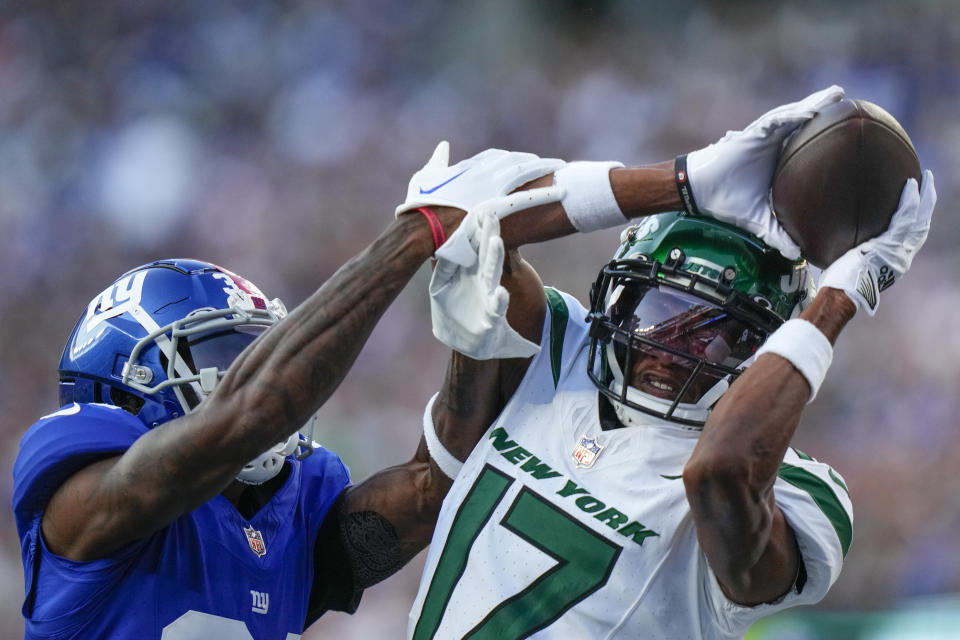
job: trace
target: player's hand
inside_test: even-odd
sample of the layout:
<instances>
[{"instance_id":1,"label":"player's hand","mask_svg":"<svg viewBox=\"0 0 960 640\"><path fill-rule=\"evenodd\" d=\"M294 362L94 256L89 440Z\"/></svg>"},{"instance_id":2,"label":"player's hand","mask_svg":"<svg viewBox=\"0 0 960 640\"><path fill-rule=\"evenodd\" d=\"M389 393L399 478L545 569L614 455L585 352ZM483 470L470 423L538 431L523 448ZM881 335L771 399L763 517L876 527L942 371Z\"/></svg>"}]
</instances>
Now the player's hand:
<instances>
[{"instance_id":1,"label":"player's hand","mask_svg":"<svg viewBox=\"0 0 960 640\"><path fill-rule=\"evenodd\" d=\"M511 152L498 149L489 149L449 167L449 142L443 141L438 144L427 164L413 175L409 183L406 200L396 208L396 215L423 206L448 206L468 211L484 200L508 194L524 184L555 171L566 163L560 159L542 158L530 153Z\"/></svg>"},{"instance_id":2,"label":"player's hand","mask_svg":"<svg viewBox=\"0 0 960 640\"><path fill-rule=\"evenodd\" d=\"M473 230L466 246L477 248L471 266L464 266L443 257L446 244L436 252L438 258L429 287L433 332L438 339L451 348L474 359L529 357L538 352L539 346L525 339L507 323L506 314L510 295L500 283L503 268L504 246L499 233L499 219L490 208L478 207L469 213L458 231L468 228Z\"/></svg>"},{"instance_id":3,"label":"player's hand","mask_svg":"<svg viewBox=\"0 0 960 640\"><path fill-rule=\"evenodd\" d=\"M919 189L915 179L908 179L901 194L899 206L884 233L850 250L835 261L821 275L820 288L829 287L842 290L862 309L872 316L878 307L880 292L890 286L909 269L915 256L927 238L932 215L937 199L932 172L924 171Z\"/></svg>"},{"instance_id":4,"label":"player's hand","mask_svg":"<svg viewBox=\"0 0 960 640\"><path fill-rule=\"evenodd\" d=\"M773 215L769 202L769 194L781 147L788 136L825 106L843 99L843 89L835 85L811 95L801 101L780 106L768 112L740 131L730 131L721 139L705 148L677 158L677 180L688 209L693 213L702 213L735 225L755 235L790 259L799 257L800 249L779 224Z\"/></svg>"}]
</instances>

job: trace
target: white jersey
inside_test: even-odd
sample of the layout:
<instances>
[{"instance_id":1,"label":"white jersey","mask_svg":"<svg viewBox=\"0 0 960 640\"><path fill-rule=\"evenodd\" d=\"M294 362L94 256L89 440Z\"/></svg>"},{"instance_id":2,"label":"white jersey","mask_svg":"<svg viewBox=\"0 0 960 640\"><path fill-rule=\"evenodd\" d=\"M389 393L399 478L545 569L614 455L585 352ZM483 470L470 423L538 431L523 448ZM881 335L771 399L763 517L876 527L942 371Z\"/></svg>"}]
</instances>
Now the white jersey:
<instances>
[{"instance_id":1,"label":"white jersey","mask_svg":"<svg viewBox=\"0 0 960 640\"><path fill-rule=\"evenodd\" d=\"M830 467L789 449L775 485L776 501L796 534L807 575L799 594L795 588L778 603L745 608L726 599L699 545L680 476L700 432L652 417L647 425L603 431L598 420L598 391L585 373L589 338L584 309L573 297L548 289L549 311L544 330L543 348L534 358L516 393L464 464L443 505L409 621L408 636L418 640L430 638L556 639L603 638L739 638L756 619L787 607L820 601L837 577L852 534L852 507L843 481Z\"/></svg>"}]
</instances>

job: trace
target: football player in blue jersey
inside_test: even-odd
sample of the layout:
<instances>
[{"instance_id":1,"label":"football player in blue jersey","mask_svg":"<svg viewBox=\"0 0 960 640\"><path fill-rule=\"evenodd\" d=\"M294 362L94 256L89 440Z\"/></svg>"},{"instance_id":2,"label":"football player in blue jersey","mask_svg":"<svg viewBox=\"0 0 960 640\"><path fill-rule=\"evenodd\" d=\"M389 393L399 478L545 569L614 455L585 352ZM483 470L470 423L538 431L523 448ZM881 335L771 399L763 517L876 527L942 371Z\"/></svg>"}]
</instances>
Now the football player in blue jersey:
<instances>
[{"instance_id":1,"label":"football player in blue jersey","mask_svg":"<svg viewBox=\"0 0 960 640\"><path fill-rule=\"evenodd\" d=\"M37 421L23 436L15 465L13 508L21 541L26 593L23 609L27 638L290 640L327 610L354 612L364 589L392 574L427 544L450 480L429 453L431 447L465 458L480 433L429 429L411 460L352 485L341 458L299 434L344 377L380 316L424 261L444 242L441 228L454 229L463 213L453 211L440 216L400 215L378 239L336 272L321 288L289 314L280 300L267 298L253 283L223 268L197 260L161 260L130 270L92 299L67 342L59 367L61 408ZM563 164L526 154L499 152L477 159L473 174L486 177L488 187L504 193Z\"/></svg>"}]
</instances>

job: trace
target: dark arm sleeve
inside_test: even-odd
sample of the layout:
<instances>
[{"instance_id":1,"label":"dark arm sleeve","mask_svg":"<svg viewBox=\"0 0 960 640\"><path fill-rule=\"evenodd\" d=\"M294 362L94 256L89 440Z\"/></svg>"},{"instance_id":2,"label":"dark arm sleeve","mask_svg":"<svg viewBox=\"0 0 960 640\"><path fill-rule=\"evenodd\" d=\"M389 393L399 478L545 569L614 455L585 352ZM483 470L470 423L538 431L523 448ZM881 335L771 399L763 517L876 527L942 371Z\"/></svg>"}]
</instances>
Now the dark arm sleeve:
<instances>
[{"instance_id":1,"label":"dark arm sleeve","mask_svg":"<svg viewBox=\"0 0 960 640\"><path fill-rule=\"evenodd\" d=\"M373 511L346 513L343 492L329 510L318 533L314 548L314 574L305 626L309 626L328 610L355 613L364 590L398 571L403 565L396 532L392 524L381 515Z\"/></svg>"}]
</instances>

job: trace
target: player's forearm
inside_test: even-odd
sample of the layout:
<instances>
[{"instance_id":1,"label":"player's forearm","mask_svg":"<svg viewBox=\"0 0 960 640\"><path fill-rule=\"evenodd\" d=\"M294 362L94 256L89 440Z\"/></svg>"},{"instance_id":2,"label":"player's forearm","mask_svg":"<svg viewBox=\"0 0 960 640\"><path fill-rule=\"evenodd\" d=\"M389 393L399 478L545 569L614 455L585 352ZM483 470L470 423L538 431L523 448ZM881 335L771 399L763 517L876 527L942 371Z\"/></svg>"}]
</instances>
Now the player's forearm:
<instances>
[{"instance_id":1,"label":"player's forearm","mask_svg":"<svg viewBox=\"0 0 960 640\"><path fill-rule=\"evenodd\" d=\"M614 169L609 172L610 185L618 206L625 217L629 219L679 209L683 206L677 190L673 169L673 161L651 165ZM501 231L506 247L514 247L553 239L575 233L576 229L560 202L520 211L501 220ZM524 185L523 190L553 185L554 175L550 174Z\"/></svg>"},{"instance_id":2,"label":"player's forearm","mask_svg":"<svg viewBox=\"0 0 960 640\"><path fill-rule=\"evenodd\" d=\"M432 467L426 445L421 438L415 457L408 462L381 470L346 490L343 507L344 514L371 512L388 521L396 538L390 536L388 540L397 542L400 563L406 563L429 544L443 500L453 481ZM379 556L378 539L371 538L361 542L356 546L367 545L370 556Z\"/></svg>"},{"instance_id":3,"label":"player's forearm","mask_svg":"<svg viewBox=\"0 0 960 640\"><path fill-rule=\"evenodd\" d=\"M770 353L760 357L725 394L705 424L703 433L684 469L683 476L687 497L701 541L721 582L728 585L739 580L759 559L769 540L774 513L772 487L781 461L809 396L809 386L789 362Z\"/></svg>"},{"instance_id":4,"label":"player's forearm","mask_svg":"<svg viewBox=\"0 0 960 640\"><path fill-rule=\"evenodd\" d=\"M501 393L500 376L503 363L513 361L489 360L475 360L453 351L448 365L443 385L432 408L434 428L439 441L450 454L461 461L466 459L480 438L500 412L505 402Z\"/></svg>"},{"instance_id":5,"label":"player's forearm","mask_svg":"<svg viewBox=\"0 0 960 640\"><path fill-rule=\"evenodd\" d=\"M237 358L216 390L200 409L212 423L201 437L213 440L224 438L237 446L239 453L229 454L232 460L241 464L299 428L327 399L340 384L382 314L433 250L432 236L424 219L418 216L401 216L376 241L338 270L324 285L280 323L264 334Z\"/></svg>"},{"instance_id":6,"label":"player's forearm","mask_svg":"<svg viewBox=\"0 0 960 640\"><path fill-rule=\"evenodd\" d=\"M812 323L825 335L832 345L835 343L840 333L849 321L853 318L857 311L857 307L844 291L833 288L827 287L821 289L811 305L801 313L800 317Z\"/></svg>"},{"instance_id":7,"label":"player's forearm","mask_svg":"<svg viewBox=\"0 0 960 640\"><path fill-rule=\"evenodd\" d=\"M790 361L774 353L765 353L741 375L719 402L709 418L689 465L732 466L742 471L743 481L750 482L755 492L759 492L772 483L810 395L810 386L807 380ZM855 312L855 307L844 293L833 289L826 289L819 294L814 301L800 316L818 328L832 344Z\"/></svg>"},{"instance_id":8,"label":"player's forearm","mask_svg":"<svg viewBox=\"0 0 960 640\"><path fill-rule=\"evenodd\" d=\"M774 353L765 353L735 382L714 409L684 471L684 480L689 501L701 540L714 550L711 560L730 568L730 574L749 570L767 548L777 515L773 498L772 488L787 448L795 432L811 391L808 381L790 361ZM856 309L843 292L828 289L821 292L801 317L813 324L833 343Z\"/></svg>"},{"instance_id":9,"label":"player's forearm","mask_svg":"<svg viewBox=\"0 0 960 640\"><path fill-rule=\"evenodd\" d=\"M637 217L681 209L683 205L676 186L673 161L667 161L658 164L614 169L610 172L610 180L614 195L621 210L626 217L631 219Z\"/></svg>"}]
</instances>

